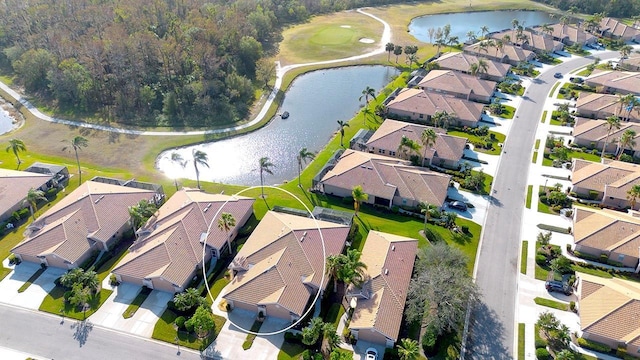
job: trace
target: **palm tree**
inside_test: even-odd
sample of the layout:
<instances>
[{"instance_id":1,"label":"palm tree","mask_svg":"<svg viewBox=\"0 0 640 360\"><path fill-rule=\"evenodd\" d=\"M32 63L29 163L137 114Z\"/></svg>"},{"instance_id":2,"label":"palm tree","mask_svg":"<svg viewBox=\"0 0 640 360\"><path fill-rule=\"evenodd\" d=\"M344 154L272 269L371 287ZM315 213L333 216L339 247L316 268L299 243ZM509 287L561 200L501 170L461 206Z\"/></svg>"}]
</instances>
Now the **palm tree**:
<instances>
[{"instance_id":1,"label":"palm tree","mask_svg":"<svg viewBox=\"0 0 640 360\"><path fill-rule=\"evenodd\" d=\"M621 58L620 59L620 63L623 63L624 59L633 51L633 47L629 45L625 45L621 47L620 48L619 50Z\"/></svg>"},{"instance_id":2,"label":"palm tree","mask_svg":"<svg viewBox=\"0 0 640 360\"><path fill-rule=\"evenodd\" d=\"M511 22L513 31L517 30L515 29L519 27L519 23L518 19L513 19ZM514 37L514 35L512 31L512 37Z\"/></svg>"},{"instance_id":3,"label":"palm tree","mask_svg":"<svg viewBox=\"0 0 640 360\"><path fill-rule=\"evenodd\" d=\"M186 162L180 154L176 152L172 152L171 155L171 161L178 164L184 169L186 165ZM174 183L177 191L179 190L177 181L177 177L174 177Z\"/></svg>"},{"instance_id":4,"label":"palm tree","mask_svg":"<svg viewBox=\"0 0 640 360\"><path fill-rule=\"evenodd\" d=\"M401 360L413 360L417 359L420 355L420 350L418 342L412 339L408 338L403 338L397 346L398 350L398 354Z\"/></svg>"},{"instance_id":5,"label":"palm tree","mask_svg":"<svg viewBox=\"0 0 640 360\"><path fill-rule=\"evenodd\" d=\"M447 129L450 124L454 119L455 118L455 114L454 113L450 114L446 111L442 110L444 111L438 111L432 116L432 120L435 126Z\"/></svg>"},{"instance_id":6,"label":"palm tree","mask_svg":"<svg viewBox=\"0 0 640 360\"><path fill-rule=\"evenodd\" d=\"M634 140L636 136L636 132L633 130L629 129L629 130L624 131L619 140L619 146L621 151L619 153L617 159L619 160L621 156L626 148L632 149L636 144L635 140Z\"/></svg>"},{"instance_id":7,"label":"palm tree","mask_svg":"<svg viewBox=\"0 0 640 360\"><path fill-rule=\"evenodd\" d=\"M342 267L339 271L339 276L345 285L345 294L349 285L353 284L356 286L360 286L365 279L364 270L368 267L360 260L361 252L356 249L348 249L346 255L343 255L342 263Z\"/></svg>"},{"instance_id":8,"label":"palm tree","mask_svg":"<svg viewBox=\"0 0 640 360\"><path fill-rule=\"evenodd\" d=\"M631 113L633 110L634 109L640 105L640 100L638 100L638 98L634 96L629 97L629 101L626 105L626 110L627 114L626 117L627 121L630 120Z\"/></svg>"},{"instance_id":9,"label":"palm tree","mask_svg":"<svg viewBox=\"0 0 640 360\"><path fill-rule=\"evenodd\" d=\"M324 323L322 327L322 335L323 335L322 339L321 352L322 352L328 355L330 353L342 342L341 337L337 332L335 325L331 323Z\"/></svg>"},{"instance_id":10,"label":"palm tree","mask_svg":"<svg viewBox=\"0 0 640 360\"><path fill-rule=\"evenodd\" d=\"M483 38L486 36L484 35L489 33L489 28L485 25L483 25L480 30L481 32L482 39Z\"/></svg>"},{"instance_id":11,"label":"palm tree","mask_svg":"<svg viewBox=\"0 0 640 360\"><path fill-rule=\"evenodd\" d=\"M473 31L472 30L468 31L466 35L469 43L471 44L475 42L477 38L476 35L477 34Z\"/></svg>"},{"instance_id":12,"label":"palm tree","mask_svg":"<svg viewBox=\"0 0 640 360\"><path fill-rule=\"evenodd\" d=\"M388 54L388 61L390 61L390 55L393 51L395 47L396 46L392 43L390 42L385 45L385 50Z\"/></svg>"},{"instance_id":13,"label":"palm tree","mask_svg":"<svg viewBox=\"0 0 640 360\"><path fill-rule=\"evenodd\" d=\"M503 43L506 44L510 44L511 42L511 36L507 34L505 34L502 38Z\"/></svg>"},{"instance_id":14,"label":"palm tree","mask_svg":"<svg viewBox=\"0 0 640 360\"><path fill-rule=\"evenodd\" d=\"M621 125L620 120L617 116L613 115L615 116L611 116L606 119L607 125L607 135L604 142L601 155L604 156L605 151L608 139L613 129L620 129Z\"/></svg>"},{"instance_id":15,"label":"palm tree","mask_svg":"<svg viewBox=\"0 0 640 360\"><path fill-rule=\"evenodd\" d=\"M47 201L47 197L46 199L44 192L40 190L32 188L30 188L28 192L26 197L25 202L29 205L31 214L34 221L35 221L35 213L37 210L37 201L40 200Z\"/></svg>"},{"instance_id":16,"label":"palm tree","mask_svg":"<svg viewBox=\"0 0 640 360\"><path fill-rule=\"evenodd\" d=\"M135 205L128 208L128 212L131 218L134 231L141 227L157 210L155 204L145 199L141 200Z\"/></svg>"},{"instance_id":17,"label":"palm tree","mask_svg":"<svg viewBox=\"0 0 640 360\"><path fill-rule=\"evenodd\" d=\"M326 275L333 279L334 288L333 286L334 291L337 291L337 287L338 277L339 271L342 265L341 258L342 254L335 255L329 255L326 262L325 269Z\"/></svg>"},{"instance_id":18,"label":"palm tree","mask_svg":"<svg viewBox=\"0 0 640 360\"><path fill-rule=\"evenodd\" d=\"M344 133L344 129L345 127L349 127L349 125L346 121L338 120L337 119L337 123L338 123L340 127L339 129L341 137L340 138L340 143L341 147L344 147L343 143Z\"/></svg>"},{"instance_id":19,"label":"palm tree","mask_svg":"<svg viewBox=\"0 0 640 360\"><path fill-rule=\"evenodd\" d=\"M458 215L456 212L448 211L443 214L444 220L447 228L451 228L455 225L455 221L457 220Z\"/></svg>"},{"instance_id":20,"label":"palm tree","mask_svg":"<svg viewBox=\"0 0 640 360\"><path fill-rule=\"evenodd\" d=\"M299 173L298 180L299 185L302 189L301 180L301 173L303 166L307 161L315 159L315 153L308 151L306 147L300 150L297 156L298 168Z\"/></svg>"},{"instance_id":21,"label":"palm tree","mask_svg":"<svg viewBox=\"0 0 640 360\"><path fill-rule=\"evenodd\" d=\"M430 218L430 211L437 209L438 208L434 205L427 203L423 202L419 202L418 208L420 208L420 212L424 214L425 217L424 222L424 230L426 230L429 218Z\"/></svg>"},{"instance_id":22,"label":"palm tree","mask_svg":"<svg viewBox=\"0 0 640 360\"><path fill-rule=\"evenodd\" d=\"M363 91L362 89L362 94L359 98L360 102L364 97L365 101L365 107L364 120L366 126L366 111L368 107L369 103L369 97L374 98L375 98L375 89L370 87L371 86L365 86L367 87Z\"/></svg>"},{"instance_id":23,"label":"palm tree","mask_svg":"<svg viewBox=\"0 0 640 360\"><path fill-rule=\"evenodd\" d=\"M364 192L364 191L361 185L358 185L352 188L352 196L354 200L354 205L355 215L357 218L361 203L368 200L368 194Z\"/></svg>"},{"instance_id":24,"label":"palm tree","mask_svg":"<svg viewBox=\"0 0 640 360\"><path fill-rule=\"evenodd\" d=\"M504 49L504 44L502 40L499 39L494 42L494 45L496 49L496 58L498 54L498 51L502 51L503 47Z\"/></svg>"},{"instance_id":25,"label":"palm tree","mask_svg":"<svg viewBox=\"0 0 640 360\"><path fill-rule=\"evenodd\" d=\"M85 138L81 136L75 136L72 140L68 141L70 146L72 147L75 153L76 160L78 169L79 180L79 184L81 184L82 183L81 178L81 170L78 152L78 150L84 147L88 147L88 140ZM66 145L63 149L64 152L67 148Z\"/></svg>"},{"instance_id":26,"label":"palm tree","mask_svg":"<svg viewBox=\"0 0 640 360\"><path fill-rule=\"evenodd\" d=\"M260 174L261 186L262 198L264 198L264 187L263 183L264 173L270 174L273 175L271 168L274 167L274 164L270 162L268 157L263 157L259 159L259 170Z\"/></svg>"},{"instance_id":27,"label":"palm tree","mask_svg":"<svg viewBox=\"0 0 640 360\"><path fill-rule=\"evenodd\" d=\"M236 226L236 219L231 213L223 212L218 220L218 224L217 225L219 229L227 234L227 242L229 254L232 254L232 249L230 241L230 237L229 234L232 228Z\"/></svg>"},{"instance_id":28,"label":"palm tree","mask_svg":"<svg viewBox=\"0 0 640 360\"><path fill-rule=\"evenodd\" d=\"M635 184L628 190L627 194L627 198L630 202L631 204L631 208L634 209L638 198L640 197L640 184Z\"/></svg>"},{"instance_id":29,"label":"palm tree","mask_svg":"<svg viewBox=\"0 0 640 360\"><path fill-rule=\"evenodd\" d=\"M624 94L618 94L618 98L617 102L621 104L618 110L618 117L622 117L623 110L625 110L625 106L626 107L636 100L634 94L628 94L622 95ZM628 118L625 120L629 120Z\"/></svg>"},{"instance_id":30,"label":"palm tree","mask_svg":"<svg viewBox=\"0 0 640 360\"><path fill-rule=\"evenodd\" d=\"M409 138L405 136L402 136L401 141L398 147L398 152L402 152L404 155L403 159L409 159L408 151L411 151L416 153L419 151L420 145L416 142Z\"/></svg>"},{"instance_id":31,"label":"palm tree","mask_svg":"<svg viewBox=\"0 0 640 360\"><path fill-rule=\"evenodd\" d=\"M202 151L193 149L195 150L192 151L193 163L195 170L197 181L197 185L198 189L201 189L199 179L199 170L198 165L201 165L206 167L209 168L208 161L208 154Z\"/></svg>"},{"instance_id":32,"label":"palm tree","mask_svg":"<svg viewBox=\"0 0 640 360\"><path fill-rule=\"evenodd\" d=\"M22 162L19 157L18 153L24 151L28 150L27 149L23 141L19 139L14 138L9 140L9 145L6 149L7 153L11 150L14 154L17 160L19 166Z\"/></svg>"},{"instance_id":33,"label":"palm tree","mask_svg":"<svg viewBox=\"0 0 640 360\"><path fill-rule=\"evenodd\" d=\"M424 168L424 161L426 157L426 153L428 148L432 148L435 144L438 136L435 131L431 128L426 128L421 134L421 140L423 147L423 154L422 165ZM433 159L431 158L430 157L429 165L431 165Z\"/></svg>"}]
</instances>

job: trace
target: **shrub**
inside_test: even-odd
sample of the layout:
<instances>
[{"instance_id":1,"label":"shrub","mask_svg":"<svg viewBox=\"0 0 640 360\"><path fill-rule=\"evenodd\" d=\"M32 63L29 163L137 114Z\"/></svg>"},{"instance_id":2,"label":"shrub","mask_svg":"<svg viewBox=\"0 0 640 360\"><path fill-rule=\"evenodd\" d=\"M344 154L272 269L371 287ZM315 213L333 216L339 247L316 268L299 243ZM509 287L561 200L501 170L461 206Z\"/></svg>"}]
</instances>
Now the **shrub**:
<instances>
[{"instance_id":1,"label":"shrub","mask_svg":"<svg viewBox=\"0 0 640 360\"><path fill-rule=\"evenodd\" d=\"M8 256L9 262L9 264L12 265L17 265L21 263L21 260L13 254L12 254Z\"/></svg>"},{"instance_id":2,"label":"shrub","mask_svg":"<svg viewBox=\"0 0 640 360\"><path fill-rule=\"evenodd\" d=\"M115 274L111 274L110 277L109 284L113 286L117 286L121 283L119 283Z\"/></svg>"},{"instance_id":3,"label":"shrub","mask_svg":"<svg viewBox=\"0 0 640 360\"><path fill-rule=\"evenodd\" d=\"M292 343L302 344L302 335L298 333L296 334L289 332L285 332L284 337L285 341Z\"/></svg>"},{"instance_id":4,"label":"shrub","mask_svg":"<svg viewBox=\"0 0 640 360\"><path fill-rule=\"evenodd\" d=\"M450 360L457 360L459 356L459 352L457 348L452 344L453 345L449 345L447 349L447 355L445 359Z\"/></svg>"},{"instance_id":5,"label":"shrub","mask_svg":"<svg viewBox=\"0 0 640 360\"><path fill-rule=\"evenodd\" d=\"M469 227L465 225L462 225L461 228L462 232L466 234L470 233L469 232Z\"/></svg>"},{"instance_id":6,"label":"shrub","mask_svg":"<svg viewBox=\"0 0 640 360\"><path fill-rule=\"evenodd\" d=\"M569 307L571 311L575 312L576 310L576 306L575 301L570 301Z\"/></svg>"},{"instance_id":7,"label":"shrub","mask_svg":"<svg viewBox=\"0 0 640 360\"><path fill-rule=\"evenodd\" d=\"M607 353L611 351L611 349L608 345L582 338L578 338L577 340L579 346L588 349L593 350L598 352Z\"/></svg>"},{"instance_id":8,"label":"shrub","mask_svg":"<svg viewBox=\"0 0 640 360\"><path fill-rule=\"evenodd\" d=\"M189 332L193 332L194 328L193 322L185 321L184 325L185 329Z\"/></svg>"},{"instance_id":9,"label":"shrub","mask_svg":"<svg viewBox=\"0 0 640 360\"><path fill-rule=\"evenodd\" d=\"M179 329L184 329L185 327L186 318L183 316L178 316L175 320L175 324L178 328Z\"/></svg>"},{"instance_id":10,"label":"shrub","mask_svg":"<svg viewBox=\"0 0 640 360\"><path fill-rule=\"evenodd\" d=\"M537 254L535 258L536 263L541 266L542 266L546 265L547 261L547 257L545 255L541 254Z\"/></svg>"},{"instance_id":11,"label":"shrub","mask_svg":"<svg viewBox=\"0 0 640 360\"><path fill-rule=\"evenodd\" d=\"M546 340L545 340L541 338L536 338L535 341L535 347L536 349L541 348L546 348L547 344Z\"/></svg>"},{"instance_id":12,"label":"shrub","mask_svg":"<svg viewBox=\"0 0 640 360\"><path fill-rule=\"evenodd\" d=\"M436 354L437 348L436 350L437 338L437 332L434 326L428 326L423 336L422 341L423 350L427 356L431 356Z\"/></svg>"},{"instance_id":13,"label":"shrub","mask_svg":"<svg viewBox=\"0 0 640 360\"><path fill-rule=\"evenodd\" d=\"M539 360L551 360L552 358L548 351L547 352L546 348L537 348L536 351L536 358Z\"/></svg>"}]
</instances>

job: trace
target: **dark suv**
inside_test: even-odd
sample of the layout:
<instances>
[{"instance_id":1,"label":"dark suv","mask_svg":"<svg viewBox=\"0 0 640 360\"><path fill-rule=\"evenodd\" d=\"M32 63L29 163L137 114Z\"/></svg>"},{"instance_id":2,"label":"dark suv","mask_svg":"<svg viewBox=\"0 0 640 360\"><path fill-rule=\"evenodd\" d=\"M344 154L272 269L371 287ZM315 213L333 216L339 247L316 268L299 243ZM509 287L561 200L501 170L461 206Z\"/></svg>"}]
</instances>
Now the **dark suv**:
<instances>
[{"instance_id":1,"label":"dark suv","mask_svg":"<svg viewBox=\"0 0 640 360\"><path fill-rule=\"evenodd\" d=\"M572 294L573 292L572 288L570 286L566 285L559 281L546 281L545 283L545 287L547 291L552 292L559 292L564 294L568 296Z\"/></svg>"}]
</instances>

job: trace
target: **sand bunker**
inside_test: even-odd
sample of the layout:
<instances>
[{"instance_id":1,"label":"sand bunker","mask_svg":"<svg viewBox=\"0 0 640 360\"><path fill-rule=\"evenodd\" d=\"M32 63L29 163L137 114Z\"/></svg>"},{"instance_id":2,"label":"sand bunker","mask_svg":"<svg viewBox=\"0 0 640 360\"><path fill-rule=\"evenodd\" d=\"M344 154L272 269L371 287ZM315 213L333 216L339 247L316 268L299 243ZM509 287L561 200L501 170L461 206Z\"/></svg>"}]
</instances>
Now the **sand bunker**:
<instances>
[{"instance_id":1,"label":"sand bunker","mask_svg":"<svg viewBox=\"0 0 640 360\"><path fill-rule=\"evenodd\" d=\"M349 25L342 25L339 27L344 28L351 28L351 26Z\"/></svg>"},{"instance_id":2,"label":"sand bunker","mask_svg":"<svg viewBox=\"0 0 640 360\"><path fill-rule=\"evenodd\" d=\"M359 42L369 44L376 42L372 39L366 38L361 38L360 37Z\"/></svg>"}]
</instances>

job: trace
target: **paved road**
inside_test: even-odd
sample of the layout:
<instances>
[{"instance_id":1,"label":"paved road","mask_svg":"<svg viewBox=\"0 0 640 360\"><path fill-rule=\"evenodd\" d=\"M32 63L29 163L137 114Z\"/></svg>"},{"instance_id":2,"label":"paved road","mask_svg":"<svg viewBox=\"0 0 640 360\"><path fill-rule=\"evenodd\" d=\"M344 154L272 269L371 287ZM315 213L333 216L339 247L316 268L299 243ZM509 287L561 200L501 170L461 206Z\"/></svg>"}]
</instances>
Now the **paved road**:
<instances>
[{"instance_id":1,"label":"paved road","mask_svg":"<svg viewBox=\"0 0 640 360\"><path fill-rule=\"evenodd\" d=\"M556 82L552 73L559 72L565 74L574 69L593 62L591 58L577 58L568 61L539 76L524 94L524 100L516 112L513 124L504 146L500 162L493 185L493 191L483 232L482 241L478 254L475 271L476 281L482 293L482 301L471 312L465 359L512 359L514 352L515 312L517 297L518 260L521 240L521 227L526 195L528 175L536 131L548 93ZM603 60L619 56L619 52L603 52L597 55Z\"/></svg>"},{"instance_id":2,"label":"paved road","mask_svg":"<svg viewBox=\"0 0 640 360\"><path fill-rule=\"evenodd\" d=\"M86 360L139 359L162 360L193 360L200 359L199 353L182 349L178 355L176 346L150 340L104 329L99 327L79 326L79 321L67 319L61 324L61 318L48 314L25 310L0 304L0 358L3 358L1 348L4 347L21 351L45 359Z\"/></svg>"}]
</instances>

